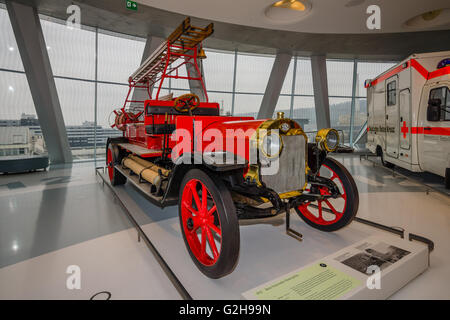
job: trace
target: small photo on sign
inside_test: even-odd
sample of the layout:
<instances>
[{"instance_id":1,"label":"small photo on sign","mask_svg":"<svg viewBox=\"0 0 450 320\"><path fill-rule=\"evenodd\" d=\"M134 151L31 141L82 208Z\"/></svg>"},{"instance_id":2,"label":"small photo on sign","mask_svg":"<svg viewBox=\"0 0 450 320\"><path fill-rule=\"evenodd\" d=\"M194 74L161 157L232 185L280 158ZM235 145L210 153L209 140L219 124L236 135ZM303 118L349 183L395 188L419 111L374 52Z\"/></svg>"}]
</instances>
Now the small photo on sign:
<instances>
[{"instance_id":1,"label":"small photo on sign","mask_svg":"<svg viewBox=\"0 0 450 320\"><path fill-rule=\"evenodd\" d=\"M367 246L361 246L357 249L362 250L352 255L345 254L335 259L352 268L365 274L367 274L367 270L369 266L376 265L382 270L403 258L405 256L409 254L410 252L392 245L389 245L383 242L379 242L379 243L371 245L365 244Z\"/></svg>"}]
</instances>

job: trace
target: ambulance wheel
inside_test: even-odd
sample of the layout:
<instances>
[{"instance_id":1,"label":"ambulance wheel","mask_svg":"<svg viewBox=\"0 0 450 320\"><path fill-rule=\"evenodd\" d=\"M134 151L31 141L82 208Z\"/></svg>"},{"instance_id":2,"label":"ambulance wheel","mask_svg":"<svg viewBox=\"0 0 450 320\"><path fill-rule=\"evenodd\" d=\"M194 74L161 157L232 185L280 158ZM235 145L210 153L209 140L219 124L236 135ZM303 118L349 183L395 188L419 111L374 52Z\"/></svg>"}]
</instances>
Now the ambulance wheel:
<instances>
[{"instance_id":1,"label":"ambulance wheel","mask_svg":"<svg viewBox=\"0 0 450 320\"><path fill-rule=\"evenodd\" d=\"M445 185L446 189L450 189L450 168L446 168L445 179Z\"/></svg>"},{"instance_id":2,"label":"ambulance wheel","mask_svg":"<svg viewBox=\"0 0 450 320\"><path fill-rule=\"evenodd\" d=\"M192 169L187 172L182 181L179 196L179 219L184 241L191 258L200 271L208 277L218 279L232 272L238 261L240 246L239 226L235 207L230 192L221 180L199 169Z\"/></svg>"},{"instance_id":3,"label":"ambulance wheel","mask_svg":"<svg viewBox=\"0 0 450 320\"><path fill-rule=\"evenodd\" d=\"M120 157L120 152L117 146L116 146L112 144L108 144L107 149L106 161L107 171L110 181L113 186L125 184L127 180L125 176L121 173L114 167L115 165L120 163L121 158Z\"/></svg>"},{"instance_id":4,"label":"ambulance wheel","mask_svg":"<svg viewBox=\"0 0 450 320\"><path fill-rule=\"evenodd\" d=\"M383 166L390 169L394 168L395 165L385 160L383 151L382 151L381 147L378 147L377 150L378 155L380 156L381 162Z\"/></svg>"},{"instance_id":5,"label":"ambulance wheel","mask_svg":"<svg viewBox=\"0 0 450 320\"><path fill-rule=\"evenodd\" d=\"M330 232L338 230L348 225L353 220L357 213L359 205L359 195L357 187L351 175L343 165L337 161L331 158L326 158L320 169L318 175L332 180L337 186L340 192L340 196L336 198L328 198L323 200L313 201L307 201L295 208L298 215L309 225L322 231ZM323 195L329 195L331 194L328 188L324 186L315 186L311 185L310 190L315 188L314 193L319 192Z\"/></svg>"}]
</instances>

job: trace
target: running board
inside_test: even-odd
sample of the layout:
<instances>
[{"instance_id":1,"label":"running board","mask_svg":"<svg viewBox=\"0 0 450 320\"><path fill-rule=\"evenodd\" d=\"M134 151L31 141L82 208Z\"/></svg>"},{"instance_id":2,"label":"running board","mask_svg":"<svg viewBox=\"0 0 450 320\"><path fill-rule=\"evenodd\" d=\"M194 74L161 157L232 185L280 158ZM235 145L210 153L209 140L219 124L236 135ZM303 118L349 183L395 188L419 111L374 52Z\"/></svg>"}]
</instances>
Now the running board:
<instances>
[{"instance_id":1,"label":"running board","mask_svg":"<svg viewBox=\"0 0 450 320\"><path fill-rule=\"evenodd\" d=\"M117 145L126 150L132 153L142 157L150 157L161 156L162 154L162 150L151 150L141 146L135 144L129 143L117 143Z\"/></svg>"}]
</instances>

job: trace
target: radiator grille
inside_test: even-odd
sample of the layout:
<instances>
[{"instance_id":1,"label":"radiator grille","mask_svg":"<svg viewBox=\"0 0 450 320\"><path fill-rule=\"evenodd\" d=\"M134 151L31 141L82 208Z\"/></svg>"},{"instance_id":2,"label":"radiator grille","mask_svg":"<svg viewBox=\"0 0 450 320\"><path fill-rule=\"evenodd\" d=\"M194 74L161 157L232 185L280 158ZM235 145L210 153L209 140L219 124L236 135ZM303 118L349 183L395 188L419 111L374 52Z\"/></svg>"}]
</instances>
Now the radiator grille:
<instances>
[{"instance_id":1,"label":"radiator grille","mask_svg":"<svg viewBox=\"0 0 450 320\"><path fill-rule=\"evenodd\" d=\"M305 139L303 135L297 135L293 136L282 136L283 143L284 147L279 157L279 166L277 172L271 175L264 175L264 170L262 170L262 180L266 185L268 187L272 189L278 193L282 193L297 190L303 189L306 180L305 167L305 160L306 156L305 151Z\"/></svg>"}]
</instances>

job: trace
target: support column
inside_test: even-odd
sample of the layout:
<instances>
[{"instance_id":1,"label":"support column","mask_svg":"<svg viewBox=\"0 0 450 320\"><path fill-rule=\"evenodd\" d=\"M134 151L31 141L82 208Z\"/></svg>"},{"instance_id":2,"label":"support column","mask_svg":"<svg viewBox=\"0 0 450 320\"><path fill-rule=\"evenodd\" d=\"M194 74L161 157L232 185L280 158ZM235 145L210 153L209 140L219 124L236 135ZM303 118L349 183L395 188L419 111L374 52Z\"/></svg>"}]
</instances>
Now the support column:
<instances>
[{"instance_id":1,"label":"support column","mask_svg":"<svg viewBox=\"0 0 450 320\"><path fill-rule=\"evenodd\" d=\"M353 146L353 139L354 131L353 133L354 121L355 109L356 97L356 93L358 84L357 73L357 61L355 58L354 62L353 71L352 96L351 106L350 125L350 129L349 144L352 148Z\"/></svg>"},{"instance_id":2,"label":"support column","mask_svg":"<svg viewBox=\"0 0 450 320\"><path fill-rule=\"evenodd\" d=\"M72 161L72 155L70 149L63 117L57 92L40 22L37 9L30 6L15 2L10 1L6 1L6 5L26 75L38 118L47 147L51 163L66 163Z\"/></svg>"},{"instance_id":3,"label":"support column","mask_svg":"<svg viewBox=\"0 0 450 320\"><path fill-rule=\"evenodd\" d=\"M271 72L266 88L265 92L258 114L257 118L260 119L268 118L272 118L285 78L292 57L292 53L277 53Z\"/></svg>"},{"instance_id":4,"label":"support column","mask_svg":"<svg viewBox=\"0 0 450 320\"><path fill-rule=\"evenodd\" d=\"M324 128L328 128L331 126L330 121L330 115L328 93L327 76L326 59L325 55L311 56L311 62L313 83L314 93L315 107L317 126L317 130Z\"/></svg>"},{"instance_id":5,"label":"support column","mask_svg":"<svg viewBox=\"0 0 450 320\"><path fill-rule=\"evenodd\" d=\"M146 41L146 42L141 60L141 66L149 56L165 41L165 39L148 35ZM137 101L143 101L149 99L147 91L145 88L135 88L133 92L132 99L132 100ZM150 88L150 93L152 93L153 89L153 87ZM137 105L141 105L143 104L139 104Z\"/></svg>"},{"instance_id":6,"label":"support column","mask_svg":"<svg viewBox=\"0 0 450 320\"><path fill-rule=\"evenodd\" d=\"M188 80L189 84L190 91L198 96L201 102L205 102L206 100L206 95L203 89L203 87L201 81L197 80ZM189 76L197 78L200 76L198 72L193 63L188 63L184 66L186 66L186 71ZM197 61L198 67L200 71L201 76L206 88L206 85L203 68L203 60L197 57ZM188 53L193 55L194 54L191 49Z\"/></svg>"}]
</instances>

